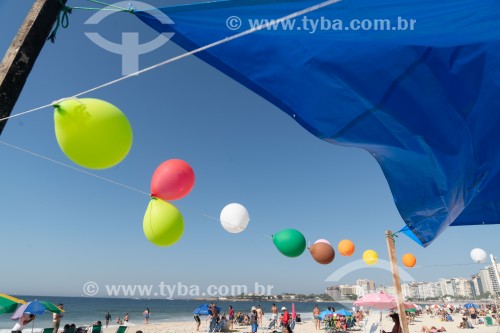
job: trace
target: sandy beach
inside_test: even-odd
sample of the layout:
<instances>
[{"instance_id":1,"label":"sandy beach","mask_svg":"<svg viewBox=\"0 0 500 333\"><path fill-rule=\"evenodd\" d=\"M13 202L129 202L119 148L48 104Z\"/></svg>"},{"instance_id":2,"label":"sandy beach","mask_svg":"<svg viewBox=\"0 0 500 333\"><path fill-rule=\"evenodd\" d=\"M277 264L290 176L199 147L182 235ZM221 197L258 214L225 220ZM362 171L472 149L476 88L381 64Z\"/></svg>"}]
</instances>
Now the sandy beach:
<instances>
[{"instance_id":1,"label":"sandy beach","mask_svg":"<svg viewBox=\"0 0 500 333\"><path fill-rule=\"evenodd\" d=\"M173 322L157 324L139 325L129 327L126 333L136 333L139 329L144 333L192 333L196 332L194 319L193 322ZM425 314L416 318L415 322L409 326L409 333L421 332L423 326L429 327L434 326L438 328L444 327L447 332L456 332L471 331L468 329L459 329L458 326L461 320L461 314L453 314L454 322L446 322L440 321L438 317L433 318ZM380 329L379 325L380 313L374 309L368 317L366 327L357 326L349 331L367 333L378 333ZM316 330L313 322L309 320L295 326L294 332L299 333L306 333L325 332L325 330ZM479 325L475 325L474 332L496 333L500 326L486 326L484 323ZM383 313L382 329L389 331L393 328L392 318L387 317L387 312ZM250 326L235 326L230 332L251 332ZM200 328L200 332L208 332L208 322L203 320ZM103 333L112 333L116 332L116 328L106 328ZM258 332L273 332L263 328L259 327ZM264 323L270 322L266 317Z\"/></svg>"}]
</instances>

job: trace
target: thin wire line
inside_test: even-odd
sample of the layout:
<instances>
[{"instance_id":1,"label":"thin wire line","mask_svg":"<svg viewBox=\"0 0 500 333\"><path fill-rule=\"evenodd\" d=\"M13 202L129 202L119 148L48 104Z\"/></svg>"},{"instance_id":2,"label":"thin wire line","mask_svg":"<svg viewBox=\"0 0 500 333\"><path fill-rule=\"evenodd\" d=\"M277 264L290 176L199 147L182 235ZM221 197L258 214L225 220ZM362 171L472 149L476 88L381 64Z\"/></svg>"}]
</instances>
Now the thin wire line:
<instances>
[{"instance_id":1,"label":"thin wire line","mask_svg":"<svg viewBox=\"0 0 500 333\"><path fill-rule=\"evenodd\" d=\"M55 160L45 156L41 155L20 147L10 144L0 140L0 143L4 145L27 153L32 155L46 160L65 167L97 178L108 182L134 191L145 195L150 196L150 193L145 192L124 184L118 182L92 173L61 162Z\"/></svg>"},{"instance_id":2,"label":"thin wire line","mask_svg":"<svg viewBox=\"0 0 500 333\"><path fill-rule=\"evenodd\" d=\"M87 0L87 1L103 5L105 5L105 6L114 8L119 9L123 11L129 11L128 9L118 6L117 6L113 4L107 4L107 3L95 0Z\"/></svg>"},{"instance_id":3,"label":"thin wire line","mask_svg":"<svg viewBox=\"0 0 500 333\"><path fill-rule=\"evenodd\" d=\"M52 104L48 104L43 106L42 106L29 110L6 117L0 119L0 122L6 120L13 118L29 113L52 106Z\"/></svg>"},{"instance_id":4,"label":"thin wire line","mask_svg":"<svg viewBox=\"0 0 500 333\"><path fill-rule=\"evenodd\" d=\"M129 12L128 10L111 8L100 8L86 7L74 6L76 7L71 7L71 9L87 10L104 11L122 12Z\"/></svg>"},{"instance_id":5,"label":"thin wire line","mask_svg":"<svg viewBox=\"0 0 500 333\"><path fill-rule=\"evenodd\" d=\"M237 34L201 47L166 60L157 64L151 66L119 78L71 96L73 97L77 97L103 88L127 79L152 70L165 65L198 53L239 38L270 27L280 23L314 11L339 2L343 0L329 0L316 5L312 6L285 16L274 21L270 21ZM12 115L8 117L1 118L0 121L6 120L35 111L51 106L52 104L42 106L20 113Z\"/></svg>"},{"instance_id":6,"label":"thin wire line","mask_svg":"<svg viewBox=\"0 0 500 333\"><path fill-rule=\"evenodd\" d=\"M441 267L458 266L462 266L475 265L479 265L479 263L467 263L463 264L450 264L436 265L420 266L416 266L412 268L424 268L437 267Z\"/></svg>"},{"instance_id":7,"label":"thin wire line","mask_svg":"<svg viewBox=\"0 0 500 333\"><path fill-rule=\"evenodd\" d=\"M342 0L328 0L317 5L309 7L305 9L285 16L274 21L270 21L232 36L226 38L212 43L166 60L157 64L151 66L119 78L98 86L79 93L73 96L77 97L100 89L105 87L149 71L165 65L212 48L253 33L260 30L265 29L280 23L311 12L341 1Z\"/></svg>"},{"instance_id":8,"label":"thin wire line","mask_svg":"<svg viewBox=\"0 0 500 333\"><path fill-rule=\"evenodd\" d=\"M151 197L151 194L134 188L132 187L118 182L98 175L92 173L58 161L34 152L28 150L8 143L0 140L0 144L10 147L29 154L34 156L59 165L94 177L119 186ZM198 212L188 208L188 209L183 208L183 210L187 210L195 213L200 215L204 217L215 221L220 222L220 220L216 218L206 214ZM238 227L237 225L226 221L224 223L234 227ZM162 200L161 198L157 198L155 199ZM268 234L264 236L270 237Z\"/></svg>"}]
</instances>

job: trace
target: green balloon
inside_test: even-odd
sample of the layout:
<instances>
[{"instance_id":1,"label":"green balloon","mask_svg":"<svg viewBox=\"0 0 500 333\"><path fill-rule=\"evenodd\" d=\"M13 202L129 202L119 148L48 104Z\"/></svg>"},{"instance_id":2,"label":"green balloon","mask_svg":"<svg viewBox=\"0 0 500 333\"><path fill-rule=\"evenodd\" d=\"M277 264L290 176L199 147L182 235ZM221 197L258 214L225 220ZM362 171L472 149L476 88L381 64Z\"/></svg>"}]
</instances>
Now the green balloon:
<instances>
[{"instance_id":1,"label":"green balloon","mask_svg":"<svg viewBox=\"0 0 500 333\"><path fill-rule=\"evenodd\" d=\"M293 229L285 229L273 235L273 243L282 254L289 257L297 257L301 255L304 251L306 247L306 242L305 238L303 234L297 230Z\"/></svg>"},{"instance_id":2,"label":"green balloon","mask_svg":"<svg viewBox=\"0 0 500 333\"><path fill-rule=\"evenodd\" d=\"M153 198L150 202L144 216L143 223L143 228L146 238L152 243L158 246L169 246L175 244L182 236L184 229L184 225L183 218L179 210L173 205L160 199Z\"/></svg>"},{"instance_id":3,"label":"green balloon","mask_svg":"<svg viewBox=\"0 0 500 333\"><path fill-rule=\"evenodd\" d=\"M52 104L55 108L54 116L55 132L58 144L66 156L75 163L83 167L94 169L102 169L111 167L119 163L126 157L132 146L133 135L131 126L127 118L117 107L103 100L88 98L72 98L59 101Z\"/></svg>"}]
</instances>

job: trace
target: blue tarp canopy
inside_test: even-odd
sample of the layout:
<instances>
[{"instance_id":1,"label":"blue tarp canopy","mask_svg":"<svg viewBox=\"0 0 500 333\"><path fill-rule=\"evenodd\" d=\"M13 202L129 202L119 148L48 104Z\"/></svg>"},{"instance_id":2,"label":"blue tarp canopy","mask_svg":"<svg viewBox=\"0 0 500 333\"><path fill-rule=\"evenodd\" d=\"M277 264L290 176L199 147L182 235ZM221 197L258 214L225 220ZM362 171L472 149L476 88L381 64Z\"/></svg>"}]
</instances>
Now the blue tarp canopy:
<instances>
[{"instance_id":1,"label":"blue tarp canopy","mask_svg":"<svg viewBox=\"0 0 500 333\"><path fill-rule=\"evenodd\" d=\"M500 2L496 0L344 0L284 22L277 22L256 32L203 51L197 56L276 105L317 137L335 144L362 148L369 152L379 163L389 184L396 205L407 227L406 233L423 246L427 246L450 225L498 224L500 220L500 32ZM159 32L174 32L172 40L189 51L213 43L270 20L274 20L321 3L316 0L226 0L160 8L175 24L164 24L148 11L135 12L139 18Z\"/></svg>"},{"instance_id":2,"label":"blue tarp canopy","mask_svg":"<svg viewBox=\"0 0 500 333\"><path fill-rule=\"evenodd\" d=\"M333 315L333 311L327 310L322 311L319 315L318 314L319 319L323 320L325 318L329 316L332 316Z\"/></svg>"},{"instance_id":3,"label":"blue tarp canopy","mask_svg":"<svg viewBox=\"0 0 500 333\"><path fill-rule=\"evenodd\" d=\"M212 311L210 310L209 309L209 305L207 304L203 304L196 308L193 312L193 314L202 315L212 315ZM220 313L221 309L220 307L217 307L218 312Z\"/></svg>"}]
</instances>

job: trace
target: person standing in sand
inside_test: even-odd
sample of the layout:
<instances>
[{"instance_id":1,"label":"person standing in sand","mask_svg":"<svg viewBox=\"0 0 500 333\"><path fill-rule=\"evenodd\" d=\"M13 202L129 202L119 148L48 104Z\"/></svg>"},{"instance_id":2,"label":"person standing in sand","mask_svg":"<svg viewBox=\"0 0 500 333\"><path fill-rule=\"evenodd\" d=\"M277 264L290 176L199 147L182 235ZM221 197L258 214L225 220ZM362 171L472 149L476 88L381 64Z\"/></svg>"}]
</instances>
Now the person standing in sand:
<instances>
[{"instance_id":1,"label":"person standing in sand","mask_svg":"<svg viewBox=\"0 0 500 333\"><path fill-rule=\"evenodd\" d=\"M315 322L315 326L318 331L320 328L320 320L319 315L320 313L318 305L315 305L315 306L313 310L313 317Z\"/></svg>"},{"instance_id":2,"label":"person standing in sand","mask_svg":"<svg viewBox=\"0 0 500 333\"><path fill-rule=\"evenodd\" d=\"M273 322L277 323L278 317L278 309L275 304L276 303L273 303L271 309L271 321L275 321Z\"/></svg>"},{"instance_id":3,"label":"person standing in sand","mask_svg":"<svg viewBox=\"0 0 500 333\"><path fill-rule=\"evenodd\" d=\"M112 317L111 316L109 312L105 315L105 326L107 329L110 320L111 320Z\"/></svg>"},{"instance_id":4,"label":"person standing in sand","mask_svg":"<svg viewBox=\"0 0 500 333\"><path fill-rule=\"evenodd\" d=\"M258 317L257 308L254 306L252 306L250 316L251 331L252 333L256 333L258 328Z\"/></svg>"},{"instance_id":5,"label":"person standing in sand","mask_svg":"<svg viewBox=\"0 0 500 333\"><path fill-rule=\"evenodd\" d=\"M53 333L57 333L59 329L60 323L63 316L63 314L62 313L56 314L58 313L53 313L53 320L52 325L53 329ZM63 310L63 304L58 304L57 307L59 310Z\"/></svg>"},{"instance_id":6,"label":"person standing in sand","mask_svg":"<svg viewBox=\"0 0 500 333\"><path fill-rule=\"evenodd\" d=\"M200 318L198 314L195 314L194 317L194 319L196 323L196 331L199 331L201 323L201 322Z\"/></svg>"},{"instance_id":7,"label":"person standing in sand","mask_svg":"<svg viewBox=\"0 0 500 333\"><path fill-rule=\"evenodd\" d=\"M228 315L230 327L228 328L232 329L233 327L235 317L234 316L234 310L232 306L233 305L229 305Z\"/></svg>"},{"instance_id":8,"label":"person standing in sand","mask_svg":"<svg viewBox=\"0 0 500 333\"><path fill-rule=\"evenodd\" d=\"M260 326L264 325L262 324L263 318L264 313L263 312L260 305L258 305L256 309L257 317L258 320L257 321L259 326Z\"/></svg>"},{"instance_id":9,"label":"person standing in sand","mask_svg":"<svg viewBox=\"0 0 500 333\"><path fill-rule=\"evenodd\" d=\"M147 309L143 312L144 318L144 323L147 325L149 321L150 313L150 312L149 308L145 308Z\"/></svg>"},{"instance_id":10,"label":"person standing in sand","mask_svg":"<svg viewBox=\"0 0 500 333\"><path fill-rule=\"evenodd\" d=\"M129 319L129 315L127 312L123 319L123 323L126 324L128 323Z\"/></svg>"}]
</instances>

